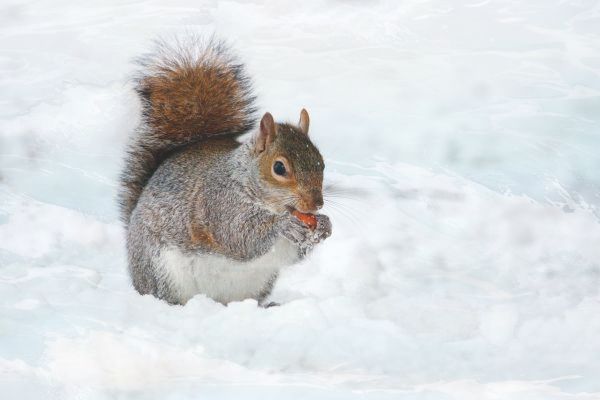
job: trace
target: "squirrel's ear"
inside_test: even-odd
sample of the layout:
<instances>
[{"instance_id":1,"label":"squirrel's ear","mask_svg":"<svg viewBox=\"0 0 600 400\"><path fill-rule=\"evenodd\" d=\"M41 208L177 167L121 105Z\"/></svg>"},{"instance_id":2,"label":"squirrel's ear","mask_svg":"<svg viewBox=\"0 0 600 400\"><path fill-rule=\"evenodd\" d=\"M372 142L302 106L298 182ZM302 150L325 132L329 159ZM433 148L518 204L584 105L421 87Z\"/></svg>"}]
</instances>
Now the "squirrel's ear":
<instances>
[{"instance_id":1,"label":"squirrel's ear","mask_svg":"<svg viewBox=\"0 0 600 400\"><path fill-rule=\"evenodd\" d=\"M276 132L276 126L272 115L267 111L262 118L260 122L260 126L255 142L255 149L256 153L260 153L266 149L273 140L275 136Z\"/></svg>"},{"instance_id":2,"label":"squirrel's ear","mask_svg":"<svg viewBox=\"0 0 600 400\"><path fill-rule=\"evenodd\" d=\"M302 132L306 135L308 136L309 124L310 121L308 113L306 109L302 109L300 114L299 127Z\"/></svg>"}]
</instances>

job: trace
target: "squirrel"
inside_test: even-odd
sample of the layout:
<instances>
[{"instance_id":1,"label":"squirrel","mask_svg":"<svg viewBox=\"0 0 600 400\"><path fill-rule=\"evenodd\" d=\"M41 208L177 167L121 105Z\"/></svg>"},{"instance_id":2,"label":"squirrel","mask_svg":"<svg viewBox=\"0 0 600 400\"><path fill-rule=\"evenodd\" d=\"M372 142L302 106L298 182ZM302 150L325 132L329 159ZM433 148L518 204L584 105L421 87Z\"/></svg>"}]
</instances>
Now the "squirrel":
<instances>
[{"instance_id":1,"label":"squirrel","mask_svg":"<svg viewBox=\"0 0 600 400\"><path fill-rule=\"evenodd\" d=\"M331 235L331 223L328 216L316 213L323 205L323 158L309 137L309 114L302 108L298 124L276 123L269 112L265 113L256 129L255 101L250 80L243 67L224 42L214 39L187 38L173 43L157 41L155 51L137 60L142 69L135 80L135 89L142 103L141 122L130 139L120 180L119 202L121 219L125 226L129 271L135 289L141 294L150 294L171 304L184 304L195 295L202 294L224 304L249 298L256 299L263 307L281 268L295 263L305 257L315 245ZM312 214L317 226L310 227L292 214L300 212ZM250 138L242 142L238 137L252 131Z\"/></svg>"}]
</instances>

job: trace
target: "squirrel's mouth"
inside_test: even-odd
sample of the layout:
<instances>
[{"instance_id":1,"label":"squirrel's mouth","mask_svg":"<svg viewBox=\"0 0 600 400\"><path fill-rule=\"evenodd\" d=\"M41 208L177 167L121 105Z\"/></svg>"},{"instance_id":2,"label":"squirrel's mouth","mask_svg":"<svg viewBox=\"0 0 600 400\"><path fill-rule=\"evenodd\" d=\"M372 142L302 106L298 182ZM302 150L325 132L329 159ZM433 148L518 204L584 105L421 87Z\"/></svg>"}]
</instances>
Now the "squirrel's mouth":
<instances>
[{"instance_id":1,"label":"squirrel's mouth","mask_svg":"<svg viewBox=\"0 0 600 400\"><path fill-rule=\"evenodd\" d=\"M312 213L305 213L291 207L289 208L291 209L290 214L300 221L306 226L312 230L316 229L316 228L318 224L316 215Z\"/></svg>"},{"instance_id":2,"label":"squirrel's mouth","mask_svg":"<svg viewBox=\"0 0 600 400\"><path fill-rule=\"evenodd\" d=\"M299 212L295 207L291 206L287 205L289 206L286 206L286 208L287 212L293 215L294 212Z\"/></svg>"},{"instance_id":3,"label":"squirrel's mouth","mask_svg":"<svg viewBox=\"0 0 600 400\"><path fill-rule=\"evenodd\" d=\"M296 213L305 214L316 215L316 210L304 210L296 208L295 208L292 206L286 206L287 211L291 214L293 215Z\"/></svg>"}]
</instances>

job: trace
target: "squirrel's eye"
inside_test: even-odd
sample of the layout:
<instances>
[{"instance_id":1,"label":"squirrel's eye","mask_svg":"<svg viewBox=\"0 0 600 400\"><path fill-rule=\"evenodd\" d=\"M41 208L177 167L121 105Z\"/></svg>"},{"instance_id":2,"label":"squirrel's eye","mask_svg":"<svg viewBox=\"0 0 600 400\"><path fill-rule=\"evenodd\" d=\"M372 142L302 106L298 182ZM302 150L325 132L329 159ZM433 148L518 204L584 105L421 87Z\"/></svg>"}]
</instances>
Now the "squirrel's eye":
<instances>
[{"instance_id":1,"label":"squirrel's eye","mask_svg":"<svg viewBox=\"0 0 600 400\"><path fill-rule=\"evenodd\" d=\"M284 176L286 173L286 169L284 165L281 161L276 161L273 165L273 170L277 175Z\"/></svg>"}]
</instances>

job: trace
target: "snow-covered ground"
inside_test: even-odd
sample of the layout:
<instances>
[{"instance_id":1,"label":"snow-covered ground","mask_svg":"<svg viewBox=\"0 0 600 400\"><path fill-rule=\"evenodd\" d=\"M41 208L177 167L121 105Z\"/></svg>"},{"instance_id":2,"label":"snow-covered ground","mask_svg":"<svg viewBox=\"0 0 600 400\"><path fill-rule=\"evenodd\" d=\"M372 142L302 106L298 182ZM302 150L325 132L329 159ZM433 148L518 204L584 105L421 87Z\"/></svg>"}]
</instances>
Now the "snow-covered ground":
<instances>
[{"instance_id":1,"label":"snow-covered ground","mask_svg":"<svg viewBox=\"0 0 600 400\"><path fill-rule=\"evenodd\" d=\"M600 99L600 3L596 1L505 0L307 1L204 2L200 1L2 1L0 8L0 395L4 399L184 399L188 398L265 399L600 399ZM138 295L130 285L114 198L125 139L137 123L139 106L130 86L131 58L145 51L154 36L186 31L217 34L232 41L254 76L262 112L269 110L279 119L296 119L301 106L310 109L312 135L327 159L327 177L342 193L325 207L334 224L334 234L308 261L284 271L272 297L284 305L262 310L252 300L223 306L199 295L182 308Z\"/></svg>"}]
</instances>

